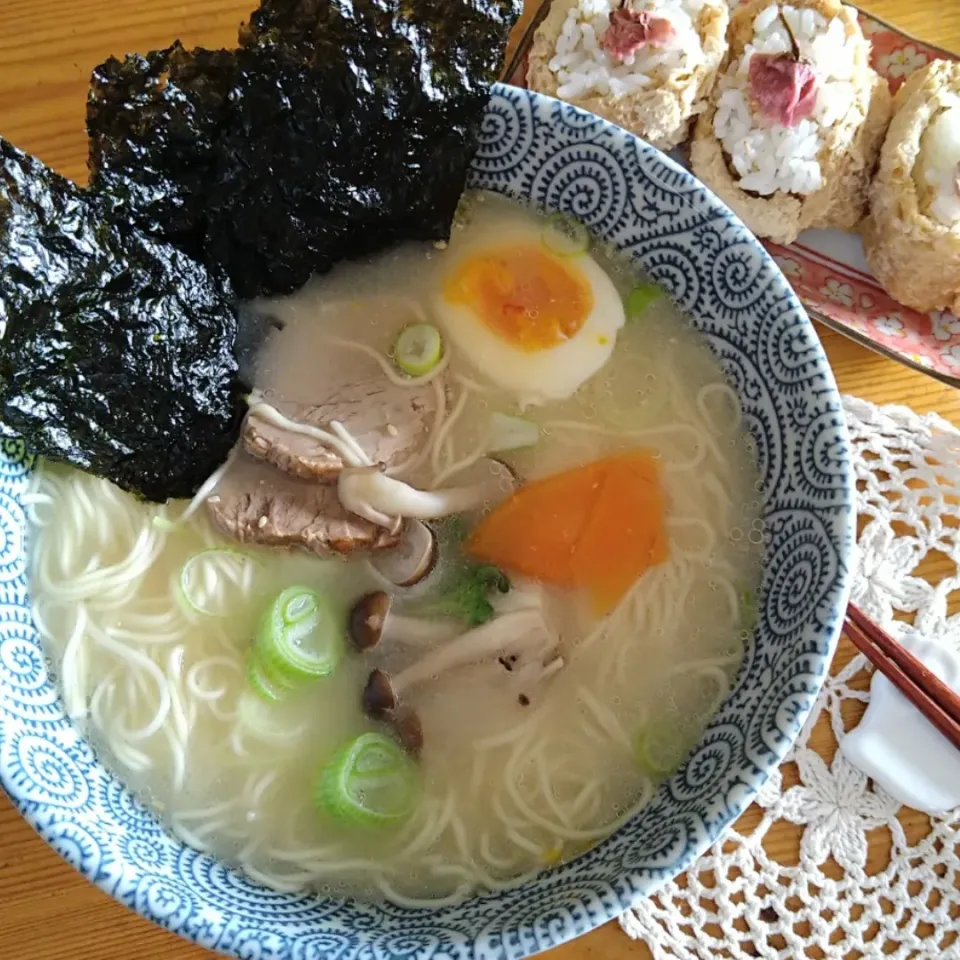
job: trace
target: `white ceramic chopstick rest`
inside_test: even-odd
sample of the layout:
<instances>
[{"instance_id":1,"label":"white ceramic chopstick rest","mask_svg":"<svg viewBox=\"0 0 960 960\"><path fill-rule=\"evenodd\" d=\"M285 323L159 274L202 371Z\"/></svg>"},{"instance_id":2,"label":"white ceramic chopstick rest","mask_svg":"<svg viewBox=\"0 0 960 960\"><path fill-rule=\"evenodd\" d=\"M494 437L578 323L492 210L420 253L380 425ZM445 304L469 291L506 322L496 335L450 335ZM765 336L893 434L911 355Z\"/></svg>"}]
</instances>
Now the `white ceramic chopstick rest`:
<instances>
[{"instance_id":1,"label":"white ceramic chopstick rest","mask_svg":"<svg viewBox=\"0 0 960 960\"><path fill-rule=\"evenodd\" d=\"M876 669L871 680L869 705L859 725L841 740L840 748L846 758L902 804L929 813L941 813L960 805L960 753L880 671ZM943 644L931 642L907 628L898 640L945 683L953 689L960 690L960 656Z\"/></svg>"}]
</instances>

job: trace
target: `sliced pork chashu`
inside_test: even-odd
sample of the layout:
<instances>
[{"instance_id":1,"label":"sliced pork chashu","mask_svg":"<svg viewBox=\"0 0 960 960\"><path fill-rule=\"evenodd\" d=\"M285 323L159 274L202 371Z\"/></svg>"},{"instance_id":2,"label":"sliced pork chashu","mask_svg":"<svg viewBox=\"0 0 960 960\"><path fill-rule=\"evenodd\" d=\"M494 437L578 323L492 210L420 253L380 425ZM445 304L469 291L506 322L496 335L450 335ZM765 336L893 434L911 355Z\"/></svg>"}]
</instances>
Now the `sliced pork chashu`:
<instances>
[{"instance_id":1,"label":"sliced pork chashu","mask_svg":"<svg viewBox=\"0 0 960 960\"><path fill-rule=\"evenodd\" d=\"M289 401L269 390L262 398L288 419L329 431L331 421L341 422L373 462L399 464L416 455L426 442L437 408L436 388L432 384L411 387L394 385L378 369L376 374L357 381L327 385L316 383L316 400L308 404ZM251 416L247 418L242 437L244 449L254 457L272 463L281 470L298 477L324 483L333 482L344 465L338 454L315 439Z\"/></svg>"},{"instance_id":2,"label":"sliced pork chashu","mask_svg":"<svg viewBox=\"0 0 960 960\"><path fill-rule=\"evenodd\" d=\"M400 536L347 512L340 504L336 486L300 480L241 453L228 470L206 506L214 523L239 542L288 547L300 547L318 554L348 553L358 549L379 549L395 546Z\"/></svg>"}]
</instances>

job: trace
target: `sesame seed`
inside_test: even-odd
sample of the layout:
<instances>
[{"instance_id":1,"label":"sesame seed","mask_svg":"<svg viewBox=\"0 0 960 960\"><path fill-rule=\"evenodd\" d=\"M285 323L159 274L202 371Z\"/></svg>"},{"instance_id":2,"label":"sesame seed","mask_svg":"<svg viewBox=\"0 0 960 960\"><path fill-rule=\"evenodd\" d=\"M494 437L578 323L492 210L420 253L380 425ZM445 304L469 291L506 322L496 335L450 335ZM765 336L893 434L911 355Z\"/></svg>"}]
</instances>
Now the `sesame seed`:
<instances>
[{"instance_id":1,"label":"sesame seed","mask_svg":"<svg viewBox=\"0 0 960 960\"><path fill-rule=\"evenodd\" d=\"M395 437L399 435L399 430L395 425L391 424L387 424L386 429L387 434L392 437Z\"/></svg>"},{"instance_id":2,"label":"sesame seed","mask_svg":"<svg viewBox=\"0 0 960 960\"><path fill-rule=\"evenodd\" d=\"M261 516L258 521L258 528L262 529L266 526L269 521L267 516Z\"/></svg>"}]
</instances>

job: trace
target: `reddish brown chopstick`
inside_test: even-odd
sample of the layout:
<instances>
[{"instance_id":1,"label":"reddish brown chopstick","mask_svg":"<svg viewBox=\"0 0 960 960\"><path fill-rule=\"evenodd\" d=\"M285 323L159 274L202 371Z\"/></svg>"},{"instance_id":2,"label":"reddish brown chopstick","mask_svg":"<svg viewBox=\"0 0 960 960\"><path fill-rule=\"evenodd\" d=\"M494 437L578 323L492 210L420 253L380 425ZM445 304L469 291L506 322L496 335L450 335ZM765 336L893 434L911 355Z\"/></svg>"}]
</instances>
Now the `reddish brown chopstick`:
<instances>
[{"instance_id":1,"label":"reddish brown chopstick","mask_svg":"<svg viewBox=\"0 0 960 960\"><path fill-rule=\"evenodd\" d=\"M921 712L954 746L960 749L960 696L940 680L922 663L854 605L850 604L847 611L846 634L858 648Z\"/></svg>"}]
</instances>

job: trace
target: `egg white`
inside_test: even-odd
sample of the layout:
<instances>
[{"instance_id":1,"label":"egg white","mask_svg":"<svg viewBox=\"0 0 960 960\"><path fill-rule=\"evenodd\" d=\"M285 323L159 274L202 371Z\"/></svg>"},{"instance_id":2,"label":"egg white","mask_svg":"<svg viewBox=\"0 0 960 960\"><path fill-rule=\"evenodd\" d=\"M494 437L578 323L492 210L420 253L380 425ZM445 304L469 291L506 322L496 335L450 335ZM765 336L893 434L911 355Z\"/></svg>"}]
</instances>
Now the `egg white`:
<instances>
[{"instance_id":1,"label":"egg white","mask_svg":"<svg viewBox=\"0 0 960 960\"><path fill-rule=\"evenodd\" d=\"M540 404L569 397L608 361L615 346L617 332L624 326L625 314L620 297L611 280L596 262L587 253L559 258L584 277L593 292L593 306L578 332L562 343L536 351L527 351L500 337L467 305L450 303L442 293L447 278L464 261L481 252L522 243L537 245L541 243L541 228L527 221L508 219L456 232L444 257L444 266L432 299L432 312L459 355L493 383L515 394L521 406Z\"/></svg>"}]
</instances>

